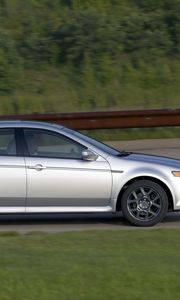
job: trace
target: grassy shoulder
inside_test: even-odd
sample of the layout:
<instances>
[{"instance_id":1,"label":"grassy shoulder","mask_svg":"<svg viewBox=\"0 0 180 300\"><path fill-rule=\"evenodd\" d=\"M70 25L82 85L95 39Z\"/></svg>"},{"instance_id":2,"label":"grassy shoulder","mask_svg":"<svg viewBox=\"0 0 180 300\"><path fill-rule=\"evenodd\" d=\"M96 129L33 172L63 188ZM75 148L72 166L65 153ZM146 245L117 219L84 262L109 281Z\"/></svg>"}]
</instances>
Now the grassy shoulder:
<instances>
[{"instance_id":1,"label":"grassy shoulder","mask_svg":"<svg viewBox=\"0 0 180 300\"><path fill-rule=\"evenodd\" d=\"M163 139L180 138L180 127L161 127L159 128L145 128L137 129L139 128L131 129L109 129L97 130L88 130L82 132L96 139L105 141L122 140L131 140L152 139Z\"/></svg>"},{"instance_id":2,"label":"grassy shoulder","mask_svg":"<svg viewBox=\"0 0 180 300\"><path fill-rule=\"evenodd\" d=\"M60 69L48 67L44 70L22 70L20 74L16 78L14 85L14 89L12 93L4 95L0 93L0 114L19 114L37 112L41 113L46 112L62 112L91 111L141 109L164 108L175 108L179 107L180 99L180 65L177 60L173 62L164 61L164 68L167 67L168 72L163 71L160 67L161 63L157 66L151 67L152 71L149 66L136 68L130 63L124 66L110 64L109 69L102 71L97 77L97 71L86 69L77 69L67 66Z\"/></svg>"},{"instance_id":3,"label":"grassy shoulder","mask_svg":"<svg viewBox=\"0 0 180 300\"><path fill-rule=\"evenodd\" d=\"M46 300L65 299L87 299L100 299L104 300L108 299L140 299L144 300L151 299L179 299L180 295L179 281L180 271L179 267L180 259L179 253L180 249L180 230L155 230L109 231L78 232L55 234L46 234L40 233L24 235L19 235L12 233L0 234L0 280L1 284L0 293L0 298L5 300L34 299Z\"/></svg>"}]
</instances>

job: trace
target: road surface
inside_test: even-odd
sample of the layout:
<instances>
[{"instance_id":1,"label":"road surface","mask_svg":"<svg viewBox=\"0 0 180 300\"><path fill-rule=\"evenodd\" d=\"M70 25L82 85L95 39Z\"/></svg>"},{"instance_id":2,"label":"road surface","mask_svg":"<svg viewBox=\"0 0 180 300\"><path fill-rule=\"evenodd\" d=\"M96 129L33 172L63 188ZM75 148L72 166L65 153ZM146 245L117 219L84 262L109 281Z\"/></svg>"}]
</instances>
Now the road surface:
<instances>
[{"instance_id":1,"label":"road surface","mask_svg":"<svg viewBox=\"0 0 180 300\"><path fill-rule=\"evenodd\" d=\"M161 155L178 159L180 159L180 138L178 139L163 139L157 140L159 139L149 140L143 140L123 141L116 141L108 142L106 143L113 147L120 150L125 150L150 154Z\"/></svg>"}]
</instances>

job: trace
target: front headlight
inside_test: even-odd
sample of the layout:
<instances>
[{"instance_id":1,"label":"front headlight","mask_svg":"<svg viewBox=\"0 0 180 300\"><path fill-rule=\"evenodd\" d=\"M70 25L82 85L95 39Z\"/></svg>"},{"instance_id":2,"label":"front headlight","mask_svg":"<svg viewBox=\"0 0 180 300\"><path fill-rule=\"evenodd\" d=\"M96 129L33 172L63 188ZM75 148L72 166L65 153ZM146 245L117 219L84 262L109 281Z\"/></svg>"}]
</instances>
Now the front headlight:
<instances>
[{"instance_id":1,"label":"front headlight","mask_svg":"<svg viewBox=\"0 0 180 300\"><path fill-rule=\"evenodd\" d=\"M172 171L172 174L176 177L180 177L180 171Z\"/></svg>"}]
</instances>

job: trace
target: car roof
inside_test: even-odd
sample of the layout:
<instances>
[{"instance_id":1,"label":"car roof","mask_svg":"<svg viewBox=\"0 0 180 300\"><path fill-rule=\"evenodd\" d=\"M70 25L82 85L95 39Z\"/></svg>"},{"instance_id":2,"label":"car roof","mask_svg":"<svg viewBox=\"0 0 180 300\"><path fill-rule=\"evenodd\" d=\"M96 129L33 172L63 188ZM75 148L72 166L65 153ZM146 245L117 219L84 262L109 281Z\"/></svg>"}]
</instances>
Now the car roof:
<instances>
[{"instance_id":1,"label":"car roof","mask_svg":"<svg viewBox=\"0 0 180 300\"><path fill-rule=\"evenodd\" d=\"M5 120L1 121L0 122L0 128L9 127L27 127L36 128L53 129L62 129L64 126L58 124L47 122L32 121L14 120Z\"/></svg>"}]
</instances>

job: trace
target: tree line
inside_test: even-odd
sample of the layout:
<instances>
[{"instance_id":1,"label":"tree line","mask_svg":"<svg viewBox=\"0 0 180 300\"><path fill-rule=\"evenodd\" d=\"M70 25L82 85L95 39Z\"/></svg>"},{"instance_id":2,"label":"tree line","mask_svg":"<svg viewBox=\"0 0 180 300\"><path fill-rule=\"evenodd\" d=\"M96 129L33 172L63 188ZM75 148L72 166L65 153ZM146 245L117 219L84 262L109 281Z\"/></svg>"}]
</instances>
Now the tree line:
<instances>
[{"instance_id":1,"label":"tree line","mask_svg":"<svg viewBox=\"0 0 180 300\"><path fill-rule=\"evenodd\" d=\"M179 61L180 53L180 0L74 0L0 0L0 95L13 94L18 85L18 77L26 70L46 70L50 68L55 68L62 72L66 69L66 74L75 84L90 85L94 82L100 85L110 82L116 78L120 84L137 80L139 70L145 73L148 68L148 74L155 72L157 77L164 78L160 66L164 66L165 73L172 72L170 61L175 62Z\"/></svg>"}]
</instances>

